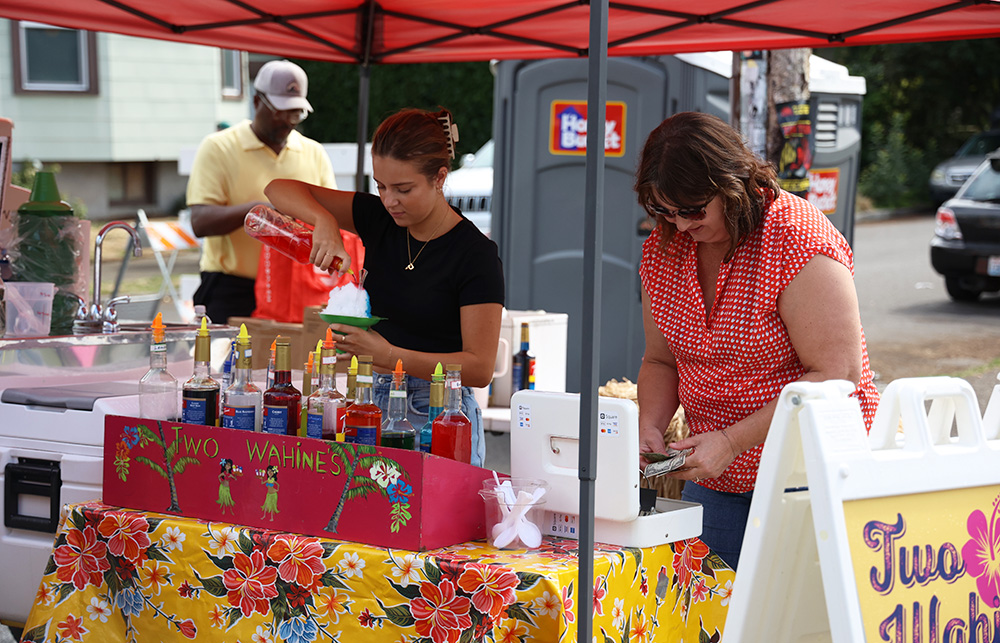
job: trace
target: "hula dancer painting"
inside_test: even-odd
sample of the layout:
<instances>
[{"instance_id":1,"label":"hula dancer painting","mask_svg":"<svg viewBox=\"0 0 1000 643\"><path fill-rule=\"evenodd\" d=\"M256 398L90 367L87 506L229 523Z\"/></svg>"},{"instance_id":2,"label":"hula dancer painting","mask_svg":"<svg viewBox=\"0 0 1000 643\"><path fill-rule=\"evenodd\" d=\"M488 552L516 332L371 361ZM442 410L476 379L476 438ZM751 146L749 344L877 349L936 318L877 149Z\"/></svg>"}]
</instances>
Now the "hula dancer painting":
<instances>
[{"instance_id":1,"label":"hula dancer painting","mask_svg":"<svg viewBox=\"0 0 1000 643\"><path fill-rule=\"evenodd\" d=\"M220 460L219 487L219 491L217 503L220 507L223 513L229 512L234 514L235 501L232 496L230 484L242 471L240 467L236 467L232 459L224 458Z\"/></svg>"},{"instance_id":2,"label":"hula dancer painting","mask_svg":"<svg viewBox=\"0 0 1000 643\"><path fill-rule=\"evenodd\" d=\"M275 465L269 465L263 473L264 483L267 490L264 503L261 507L266 517L270 513L270 520L274 521L274 515L278 513L277 498L277 494L279 487L277 480L278 470Z\"/></svg>"}]
</instances>

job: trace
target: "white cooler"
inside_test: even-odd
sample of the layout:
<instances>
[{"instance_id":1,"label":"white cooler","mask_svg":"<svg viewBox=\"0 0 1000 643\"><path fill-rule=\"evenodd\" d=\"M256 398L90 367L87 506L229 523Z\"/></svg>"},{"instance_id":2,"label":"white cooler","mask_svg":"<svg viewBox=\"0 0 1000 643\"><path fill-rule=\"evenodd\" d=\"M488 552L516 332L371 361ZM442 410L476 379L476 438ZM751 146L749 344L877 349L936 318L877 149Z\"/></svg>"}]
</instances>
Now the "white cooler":
<instances>
[{"instance_id":1,"label":"white cooler","mask_svg":"<svg viewBox=\"0 0 1000 643\"><path fill-rule=\"evenodd\" d=\"M27 620L38 587L52 549L61 509L64 504L100 499L102 495L102 476L104 421L106 415L138 415L138 383L92 382L82 384L24 389L10 388L0 393L0 485L4 489L0 504L3 520L0 539L0 619L21 623Z\"/></svg>"},{"instance_id":2,"label":"white cooler","mask_svg":"<svg viewBox=\"0 0 1000 643\"><path fill-rule=\"evenodd\" d=\"M520 351L521 322L529 323L529 349L535 356L535 391L566 392L566 366L568 313L549 313L545 311L517 311L504 309L503 313L497 361L495 366L492 390L492 406L508 408L512 394L511 385L511 368L513 356Z\"/></svg>"}]
</instances>

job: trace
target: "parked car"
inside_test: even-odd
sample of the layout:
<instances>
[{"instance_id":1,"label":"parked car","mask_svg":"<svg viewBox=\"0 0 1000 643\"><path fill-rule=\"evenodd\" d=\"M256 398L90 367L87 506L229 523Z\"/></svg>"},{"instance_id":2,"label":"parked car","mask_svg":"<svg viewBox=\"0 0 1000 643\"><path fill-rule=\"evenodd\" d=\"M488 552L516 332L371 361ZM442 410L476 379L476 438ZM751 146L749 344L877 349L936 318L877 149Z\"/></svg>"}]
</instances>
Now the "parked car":
<instances>
[{"instance_id":1,"label":"parked car","mask_svg":"<svg viewBox=\"0 0 1000 643\"><path fill-rule=\"evenodd\" d=\"M930 193L934 203L939 204L954 196L962 185L983 161L987 155L1000 147L1000 129L977 133L969 138L961 147L954 156L936 166L930 175L929 184Z\"/></svg>"},{"instance_id":2,"label":"parked car","mask_svg":"<svg viewBox=\"0 0 1000 643\"><path fill-rule=\"evenodd\" d=\"M931 263L936 272L944 276L948 293L955 301L976 301L983 292L994 292L1000 290L1000 150L988 156L954 197L943 204L936 212L935 235L930 244Z\"/></svg>"},{"instance_id":3,"label":"parked car","mask_svg":"<svg viewBox=\"0 0 1000 643\"><path fill-rule=\"evenodd\" d=\"M444 186L444 193L449 202L460 209L485 235L490 236L493 181L493 159L494 143L491 138L474 154L464 155L461 168L449 173Z\"/></svg>"}]
</instances>

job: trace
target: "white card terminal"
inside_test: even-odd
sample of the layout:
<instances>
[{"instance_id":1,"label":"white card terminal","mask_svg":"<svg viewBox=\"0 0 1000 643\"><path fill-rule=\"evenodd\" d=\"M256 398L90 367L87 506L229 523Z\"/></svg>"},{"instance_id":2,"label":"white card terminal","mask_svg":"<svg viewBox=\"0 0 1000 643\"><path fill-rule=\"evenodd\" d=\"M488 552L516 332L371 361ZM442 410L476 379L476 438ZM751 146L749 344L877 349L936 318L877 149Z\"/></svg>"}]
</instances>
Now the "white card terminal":
<instances>
[{"instance_id":1,"label":"white card terminal","mask_svg":"<svg viewBox=\"0 0 1000 643\"><path fill-rule=\"evenodd\" d=\"M631 400L601 397L598 403L597 463L595 489L595 541L625 546L648 547L699 536L702 528L702 508L700 504L660 498L656 504L657 514L640 516L639 495L638 409ZM579 538L579 394L524 390L515 393L511 400L511 475L516 478L542 478L551 485L545 497L546 520L541 530L547 535Z\"/></svg>"}]
</instances>

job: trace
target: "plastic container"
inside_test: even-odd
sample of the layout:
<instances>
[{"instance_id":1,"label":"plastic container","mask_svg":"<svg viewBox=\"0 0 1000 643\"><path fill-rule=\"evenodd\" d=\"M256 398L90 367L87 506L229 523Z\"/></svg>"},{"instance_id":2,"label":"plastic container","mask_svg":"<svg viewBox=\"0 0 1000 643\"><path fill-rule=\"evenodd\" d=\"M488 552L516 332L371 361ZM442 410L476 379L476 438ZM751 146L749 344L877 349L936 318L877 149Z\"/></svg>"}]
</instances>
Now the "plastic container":
<instances>
[{"instance_id":1,"label":"plastic container","mask_svg":"<svg viewBox=\"0 0 1000 643\"><path fill-rule=\"evenodd\" d=\"M47 336L51 328L52 310L55 287L53 283L31 282L6 282L4 286L5 330L4 336L22 338Z\"/></svg>"},{"instance_id":2,"label":"plastic container","mask_svg":"<svg viewBox=\"0 0 1000 643\"><path fill-rule=\"evenodd\" d=\"M20 282L54 283L55 287L51 311L50 330L56 334L70 334L79 304L79 297L85 297L88 282L84 268L89 250L87 246L89 224L75 217L71 206L60 198L53 172L39 171L35 176L29 200L18 208L14 221L18 238L10 256L13 278Z\"/></svg>"},{"instance_id":3,"label":"plastic container","mask_svg":"<svg viewBox=\"0 0 1000 643\"><path fill-rule=\"evenodd\" d=\"M548 483L540 479L524 479L515 478L500 481L500 485L493 479L485 480L480 495L484 498L487 542L499 549L536 549L541 545L545 514L545 494L548 489Z\"/></svg>"},{"instance_id":4,"label":"plastic container","mask_svg":"<svg viewBox=\"0 0 1000 643\"><path fill-rule=\"evenodd\" d=\"M302 264L309 264L312 247L312 230L303 223L266 205L259 205L252 208L247 214L244 220L244 229L247 234L286 256ZM341 260L337 257L330 269L338 270Z\"/></svg>"}]
</instances>

